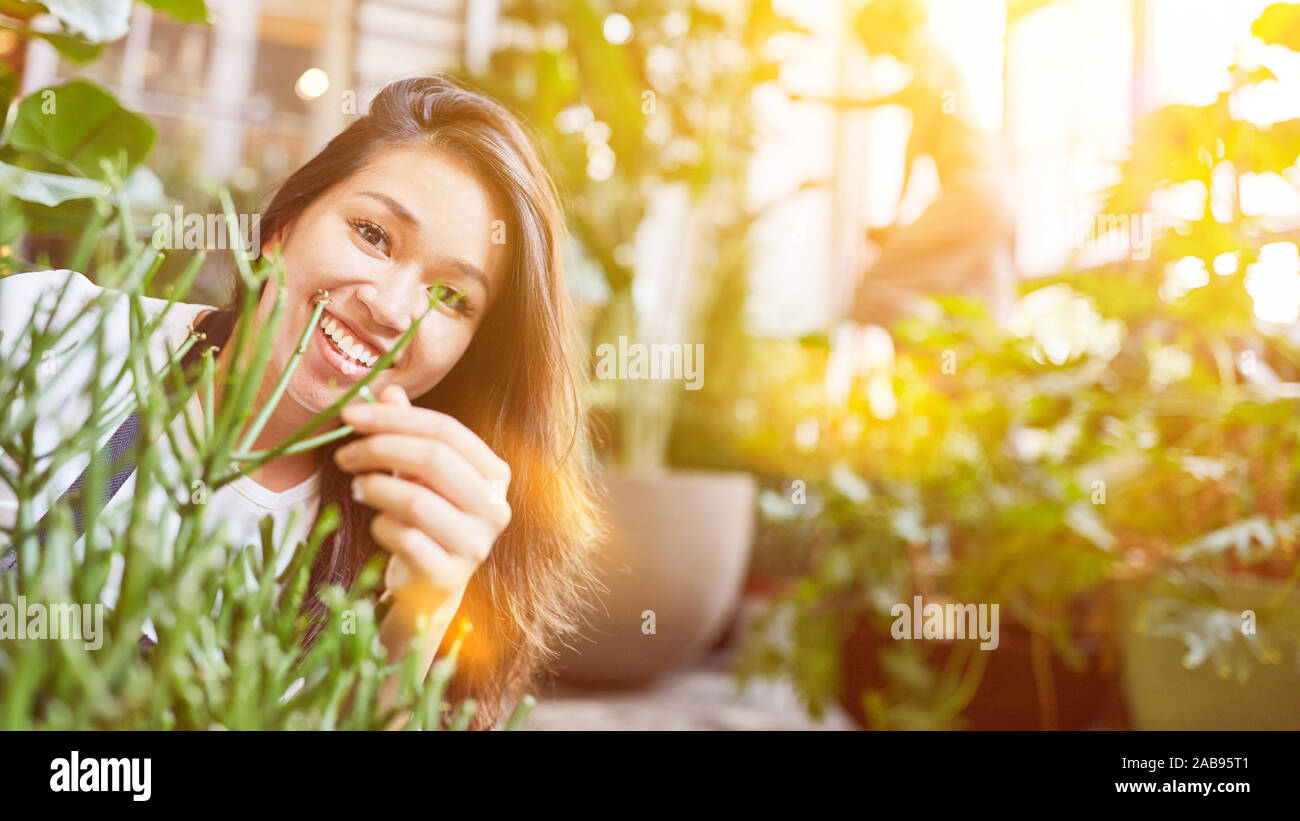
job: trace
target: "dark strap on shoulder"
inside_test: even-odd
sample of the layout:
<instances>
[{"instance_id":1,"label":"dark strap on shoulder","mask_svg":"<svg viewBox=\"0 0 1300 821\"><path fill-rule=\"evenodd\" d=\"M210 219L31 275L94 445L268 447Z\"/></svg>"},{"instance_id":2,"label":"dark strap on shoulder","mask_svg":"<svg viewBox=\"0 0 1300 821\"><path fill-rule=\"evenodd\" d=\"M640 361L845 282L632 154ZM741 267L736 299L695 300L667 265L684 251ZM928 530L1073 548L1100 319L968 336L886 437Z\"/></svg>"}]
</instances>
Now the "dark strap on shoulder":
<instances>
[{"instance_id":1,"label":"dark strap on shoulder","mask_svg":"<svg viewBox=\"0 0 1300 821\"><path fill-rule=\"evenodd\" d=\"M92 457L110 466L116 464L140 438L140 416L138 411L133 411L114 432L108 442ZM91 468L89 464L71 485L60 495L59 499L72 498L74 502L72 506L75 534L74 539L80 537L84 531L84 501L74 498L81 495ZM135 469L134 460L127 460L117 469L103 486L97 505L99 510L114 496ZM0 556L0 573L15 570L17 562L16 551L11 549ZM40 545L44 547L47 536L46 520L48 516L48 510L38 525L37 535ZM156 644L146 635L142 635L137 643L141 654L146 655Z\"/></svg>"},{"instance_id":2,"label":"dark strap on shoulder","mask_svg":"<svg viewBox=\"0 0 1300 821\"><path fill-rule=\"evenodd\" d=\"M132 412L113 433L108 441L93 457L102 464L115 466L140 438L140 415L138 410ZM74 539L80 537L84 531L85 501L75 498L81 496L92 465L88 465L68 488L60 495L59 500L71 497L74 529ZM127 460L120 465L102 486L101 498L93 500L97 510L101 510L117 492L135 469L134 460ZM38 524L38 538L42 548L46 542L47 528Z\"/></svg>"}]
</instances>

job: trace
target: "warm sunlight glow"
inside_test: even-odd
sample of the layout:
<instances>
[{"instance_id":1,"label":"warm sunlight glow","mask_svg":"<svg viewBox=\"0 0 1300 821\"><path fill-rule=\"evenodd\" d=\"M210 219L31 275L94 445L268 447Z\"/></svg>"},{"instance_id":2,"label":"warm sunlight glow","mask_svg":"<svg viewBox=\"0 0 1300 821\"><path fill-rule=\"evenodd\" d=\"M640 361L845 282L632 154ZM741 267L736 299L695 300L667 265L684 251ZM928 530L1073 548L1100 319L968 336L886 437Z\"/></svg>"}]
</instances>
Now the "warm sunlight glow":
<instances>
[{"instance_id":1,"label":"warm sunlight glow","mask_svg":"<svg viewBox=\"0 0 1300 821\"><path fill-rule=\"evenodd\" d=\"M1258 261L1248 266L1245 281L1246 290L1254 300L1254 314L1261 320L1282 323L1291 323L1300 317L1300 253L1293 242L1278 242L1265 245L1260 250Z\"/></svg>"},{"instance_id":2,"label":"warm sunlight glow","mask_svg":"<svg viewBox=\"0 0 1300 821\"><path fill-rule=\"evenodd\" d=\"M301 99L312 100L321 96L328 89L330 81L328 75L322 70L318 68L310 68L302 73L295 84L295 92Z\"/></svg>"},{"instance_id":3,"label":"warm sunlight glow","mask_svg":"<svg viewBox=\"0 0 1300 821\"><path fill-rule=\"evenodd\" d=\"M603 33L606 40L612 44L619 45L624 44L631 40L633 33L632 23L624 14L614 13L606 17L603 24Z\"/></svg>"}]
</instances>

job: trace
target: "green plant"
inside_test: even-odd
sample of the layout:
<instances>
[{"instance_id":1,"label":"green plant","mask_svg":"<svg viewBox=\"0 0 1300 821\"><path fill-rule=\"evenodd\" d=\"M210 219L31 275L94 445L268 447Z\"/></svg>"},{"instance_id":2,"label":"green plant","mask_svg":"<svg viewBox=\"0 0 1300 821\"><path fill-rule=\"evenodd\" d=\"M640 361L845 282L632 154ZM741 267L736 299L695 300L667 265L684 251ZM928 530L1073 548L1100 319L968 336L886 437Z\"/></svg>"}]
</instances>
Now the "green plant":
<instances>
[{"instance_id":1,"label":"green plant","mask_svg":"<svg viewBox=\"0 0 1300 821\"><path fill-rule=\"evenodd\" d=\"M770 491L763 509L768 528L794 528L816 544L809 571L777 599L746 642L740 667L743 675L791 673L814 715L841 693L843 642L861 623L888 632L891 607L920 593L961 602L999 603L1004 624L1012 618L1045 636L1064 659L1081 664L1072 607L1105 578L1114 559L1108 538L1089 502L1088 470L1095 457L1112 444L1069 433L1094 411L1080 400L1084 386L1097 378L1099 361L1088 355L1046 370L1033 359L1034 340L1000 329L979 303L955 298L940 300L947 310L940 321L907 323L895 329L900 341L886 372L873 375L886 389L854 390L844 402L758 408L765 430L752 436L773 450L800 453L799 468L788 472L781 492ZM942 677L922 664L926 649L906 641L888 651L886 666L902 684L875 696L869 712L880 726L946 726L972 696L986 658L983 653L965 654ZM817 379L827 366L825 349L813 348L810 375ZM767 629L786 623L794 640L773 641ZM781 431L818 430L812 446ZM787 397L805 393L787 388Z\"/></svg>"},{"instance_id":2,"label":"green plant","mask_svg":"<svg viewBox=\"0 0 1300 821\"><path fill-rule=\"evenodd\" d=\"M427 677L419 676L418 641L406 656L389 664L377 631L385 606L372 601L387 554L376 555L350 591L327 585L319 594L328 608L316 640L304 648L304 638L315 623L300 610L314 554L338 521L334 506L321 511L306 543L295 545L293 564L276 579L270 517L262 522L262 548L230 542L206 509L211 493L280 455L312 448L351 433L349 426L314 433L396 357L418 330L422 316L364 377L340 394L336 402L270 451L248 450L279 400L329 298L323 294L268 402L259 408L252 401L263 378L283 306L284 270L278 259L251 265L241 251L233 252L238 272L248 286L237 334L231 340L233 366L214 405L215 347L204 349L197 372L181 373L180 360L201 339L195 334L159 368L150 360L150 339L173 301L185 294L204 257L198 255L179 282L167 289L168 307L152 314L141 301L159 269L162 255L124 231L121 256L96 272L107 290L76 315L96 322L92 335L75 345L66 338L71 321L55 325L35 307L19 339L9 339L0 369L0 391L17 398L0 415L0 476L18 500L15 521L3 530L18 565L0 576L0 603L10 608L30 602L94 606L116 561L125 569L97 648L78 638L0 640L0 726L7 728L301 729L310 728L382 729L400 717L407 728L465 728L474 716L475 704L444 705L442 695L455 666L456 652L436 662ZM133 409L140 413L142 436L127 455L136 465L134 490L125 504L101 510L93 501L113 466L95 462L83 498L62 498L48 514L52 523L43 546L38 539L35 505L60 467L96 451L98 442ZM87 421L46 455L34 452L35 427L42 405L68 388L59 382L79 357L91 357L97 373L118 375L89 387L92 409ZM106 349L104 310L111 299L127 299L133 339L125 352ZM280 294L268 323L254 330L252 320L263 284ZM86 546L79 556L69 522L75 505L84 513ZM137 643L146 618L157 629L157 646L143 652ZM395 675L399 682L387 707L380 706L380 686ZM182 411L196 394L203 397L201 423ZM232 239L237 225L229 197L222 197ZM517 727L532 702L526 698L509 724ZM245 571L250 569L259 583L247 585ZM444 296L436 286L430 300Z\"/></svg>"},{"instance_id":3,"label":"green plant","mask_svg":"<svg viewBox=\"0 0 1300 821\"><path fill-rule=\"evenodd\" d=\"M828 402L816 391L828 368L825 348L805 348L802 380L776 397L758 397L749 439L757 459L790 464L771 526L817 531L813 566L755 627L741 660L741 675L789 674L815 714L840 695L843 639L862 620L886 626L889 606L924 588L962 602L1000 602L1006 614L1046 637L1065 660L1079 660L1071 637L1085 626L1070 605L1113 579L1149 584L1136 628L1184 642L1186 667L1210 663L1220 676L1247 679L1256 665L1285 663L1300 653L1300 616L1287 598L1300 582L1297 530L1300 457L1300 352L1284 324L1261 322L1255 312L1277 308L1249 280L1277 272L1263 248L1296 242L1294 226L1242 208L1242 175L1276 175L1290 185L1300 146L1300 120L1261 126L1235 116L1234 96L1274 77L1267 67L1232 65L1230 89L1206 106L1173 105L1153 112L1139 124L1120 182L1108 192L1101 215L1150 219L1155 195L1177 189L1200 197L1199 216L1155 235L1149 253L1026 283L1011 323L998 325L977 302L941 297L937 314L892 325L894 349L862 377L844 403ZM980 653L966 656L967 673L923 664L924 649L906 641L886 652L887 691L866 694L866 713L878 727L947 727L979 679ZM1241 630L1242 612L1225 597L1223 581L1239 574L1277 580L1276 594L1257 613L1257 633ZM1252 32L1271 44L1299 48L1300 6L1275 3L1256 22ZM811 504L791 507L789 482L806 481ZM793 435L802 425L818 433L812 446ZM789 640L768 633L782 622Z\"/></svg>"},{"instance_id":4,"label":"green plant","mask_svg":"<svg viewBox=\"0 0 1300 821\"><path fill-rule=\"evenodd\" d=\"M708 361L703 390L687 392L672 382L593 380L592 405L611 430L604 444L612 462L624 468L698 462L697 449L671 443L682 408L697 418L734 386L730 379L750 354L744 329L749 231L760 215L747 205L746 178L758 131L748 98L756 88L777 78L778 62L763 52L773 36L801 34L802 29L773 10L770 0L722 6L682 0L636 3L571 0L558 4L532 0L515 0L503 6L502 27L510 35L508 44L494 53L490 70L467 79L523 115L547 146L578 251L600 271L608 296L590 331L592 349L625 336L636 342L702 343ZM674 247L664 250L678 270L660 272L677 284L642 281L642 286L671 288L653 309L637 306L632 289L638 277L650 274L634 270L633 240L652 208L652 196L666 191L684 194L670 210ZM622 43L616 30L620 19L628 27Z\"/></svg>"},{"instance_id":5,"label":"green plant","mask_svg":"<svg viewBox=\"0 0 1300 821\"><path fill-rule=\"evenodd\" d=\"M1291 82L1285 68L1300 46L1300 5L1274 2L1254 21L1250 32L1266 45L1257 64L1244 64L1239 57L1228 67L1229 87L1206 106L1173 105L1154 111L1139 123L1129 157L1121 164L1121 180L1108 191L1102 214L1149 212L1155 196L1177 192L1195 203L1197 216L1158 234L1146 264L1120 263L1082 274L1068 272L1059 278L1093 297L1101 311L1121 318L1148 352L1147 373L1167 372L1158 396L1145 399L1145 417L1158 440L1145 471L1128 473L1118 492L1147 499L1147 508L1119 506L1107 518L1134 561L1152 580L1151 594L1139 617L1138 629L1179 638L1189 650L1183 664L1192 668L1212 659L1218 675L1245 680L1256 663L1276 664L1300 647L1300 615L1287 606L1287 595L1300 581L1300 561L1294 531L1300 492L1295 480L1300 454L1294 423L1300 392L1300 352L1282 317L1266 321L1286 298L1265 288L1269 277L1287 276L1286 251L1295 252L1296 226L1249 206L1243 197L1250 181L1271 180L1293 191L1300 148L1300 118L1260 124L1243 116L1242 101L1262 85ZM1258 615L1257 633L1240 630L1241 610L1225 601L1221 580L1239 575L1278 579L1282 586Z\"/></svg>"},{"instance_id":6,"label":"green plant","mask_svg":"<svg viewBox=\"0 0 1300 821\"><path fill-rule=\"evenodd\" d=\"M1148 622L1156 633L1179 636L1189 647L1189 664L1213 658L1221 669L1242 677L1252 663L1281 661L1279 644L1258 636L1296 637L1296 614L1286 609L1282 593L1259 615L1259 636L1219 628L1225 617L1238 624L1241 615L1223 603L1212 580L1222 574L1249 573L1297 582L1295 515L1300 506L1295 481L1297 401L1284 385L1237 385L1226 399L1206 337L1215 325L1177 317L1187 306L1135 298L1137 280L1096 271L1048 284L1027 292L1013 328L1001 329L974 303L942 299L947 309L939 319L903 323L895 328L899 347L889 366L890 403L873 403L866 391L855 391L843 406L792 405L787 399L805 392L787 383L782 400L759 406L754 416L766 424L750 433L757 464L764 454L799 454L769 510L769 527L795 528L818 546L813 568L761 623L744 670L794 673L815 711L838 690L840 642L860 620L874 617L879 626L892 603L907 600L913 589L933 587L957 601L999 602L1010 616L1051 638L1057 651L1070 660L1077 621L1069 605L1110 578L1142 574L1159 580ZM898 688L890 720L918 721L917 698L945 704L966 677L951 676L946 689ZM783 646L766 641L762 627L779 618L792 618L794 635L815 637ZM812 423L821 433L815 446L804 450L789 432ZM806 482L808 504L791 505L793 478ZM918 651L905 645L890 654L901 657ZM1101 315L1101 304L1123 318ZM906 666L914 681L922 667Z\"/></svg>"},{"instance_id":7,"label":"green plant","mask_svg":"<svg viewBox=\"0 0 1300 821\"><path fill-rule=\"evenodd\" d=\"M787 399L757 410L764 427L749 434L761 454L802 451L789 432L812 422L822 433L765 501L767 528L792 530L811 545L812 566L771 608L749 637L740 668L743 674L792 674L814 715L840 694L842 642L863 621L887 630L891 605L924 590L960 602L998 602L1004 614L1046 637L1065 661L1078 664L1077 633L1087 628L1073 606L1111 578L1143 572L1163 580L1150 618L1154 631L1182 636L1198 662L1209 657L1239 673L1251 658L1275 664L1280 658L1277 643L1217 628L1227 611L1206 576L1242 571L1296 579L1294 453L1296 400L1247 389L1227 406L1203 360L1170 385L1166 350L1136 316L1121 321L1096 314L1064 348L1055 330L1092 303L1059 282L1027 293L1019 316L1037 312L1040 319L1003 330L975 303L949 299L940 320L901 323L888 381L897 406L884 408L856 390L844 405L791 407ZM905 641L885 654L894 683L889 692L870 694L869 712L880 726L933 726L937 718L953 719L978 683L981 653L943 675L921 663L925 650ZM1260 634L1295 635L1295 616L1277 604L1259 614ZM1084 280L1097 289L1133 287L1095 273ZM784 623L790 640L774 639L768 631ZM803 482L803 504L795 500L795 479ZM1067 353L1055 363L1044 352Z\"/></svg>"},{"instance_id":8,"label":"green plant","mask_svg":"<svg viewBox=\"0 0 1300 821\"><path fill-rule=\"evenodd\" d=\"M123 107L110 92L87 80L75 79L30 93L10 111L18 86L18 75L10 64L0 61L0 243L8 252L0 256L0 274L16 268L51 267L46 258L33 262L22 257L20 240L43 236L57 242L61 237L82 236L93 242L101 229L115 230L112 211L121 206L115 199L116 184L139 171L156 138L155 128L146 118ZM23 0L0 1L0 26L26 40L37 38L47 41L69 62L85 65L100 56L104 44L125 36L132 3L125 0L97 3L40 3ZM181 22L207 23L205 0L155 0L149 4ZM30 26L33 16L49 12L60 26L53 32L38 31ZM72 267L82 271L91 251L89 244L71 250ZM87 225L94 225L96 230L82 232Z\"/></svg>"}]
</instances>

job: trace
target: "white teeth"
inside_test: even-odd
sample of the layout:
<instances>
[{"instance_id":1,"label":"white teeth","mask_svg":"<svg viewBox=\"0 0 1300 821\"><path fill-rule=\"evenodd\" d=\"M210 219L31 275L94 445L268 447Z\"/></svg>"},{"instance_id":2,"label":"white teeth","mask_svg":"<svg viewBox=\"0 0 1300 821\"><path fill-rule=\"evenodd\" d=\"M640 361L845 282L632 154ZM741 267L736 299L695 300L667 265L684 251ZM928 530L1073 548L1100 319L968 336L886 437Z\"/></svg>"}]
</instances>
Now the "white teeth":
<instances>
[{"instance_id":1,"label":"white teeth","mask_svg":"<svg viewBox=\"0 0 1300 821\"><path fill-rule=\"evenodd\" d=\"M371 368L378 359L380 355L369 353L366 346L346 332L343 325L332 318L327 316L322 318L320 325L325 334L334 342L335 346L340 352L361 364Z\"/></svg>"}]
</instances>

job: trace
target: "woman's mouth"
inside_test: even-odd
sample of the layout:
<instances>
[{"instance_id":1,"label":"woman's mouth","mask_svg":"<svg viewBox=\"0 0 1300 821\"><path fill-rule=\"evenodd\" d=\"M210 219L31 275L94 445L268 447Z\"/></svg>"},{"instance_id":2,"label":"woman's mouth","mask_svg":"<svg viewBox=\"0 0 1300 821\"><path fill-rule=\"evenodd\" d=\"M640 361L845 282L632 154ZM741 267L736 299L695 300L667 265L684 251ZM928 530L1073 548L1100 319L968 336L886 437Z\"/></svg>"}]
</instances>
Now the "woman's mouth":
<instances>
[{"instance_id":1,"label":"woman's mouth","mask_svg":"<svg viewBox=\"0 0 1300 821\"><path fill-rule=\"evenodd\" d=\"M369 371L380 357L381 353L352 335L347 327L340 321L328 313L323 314L315 335L319 341L323 358L336 370L344 376L357 377Z\"/></svg>"}]
</instances>

